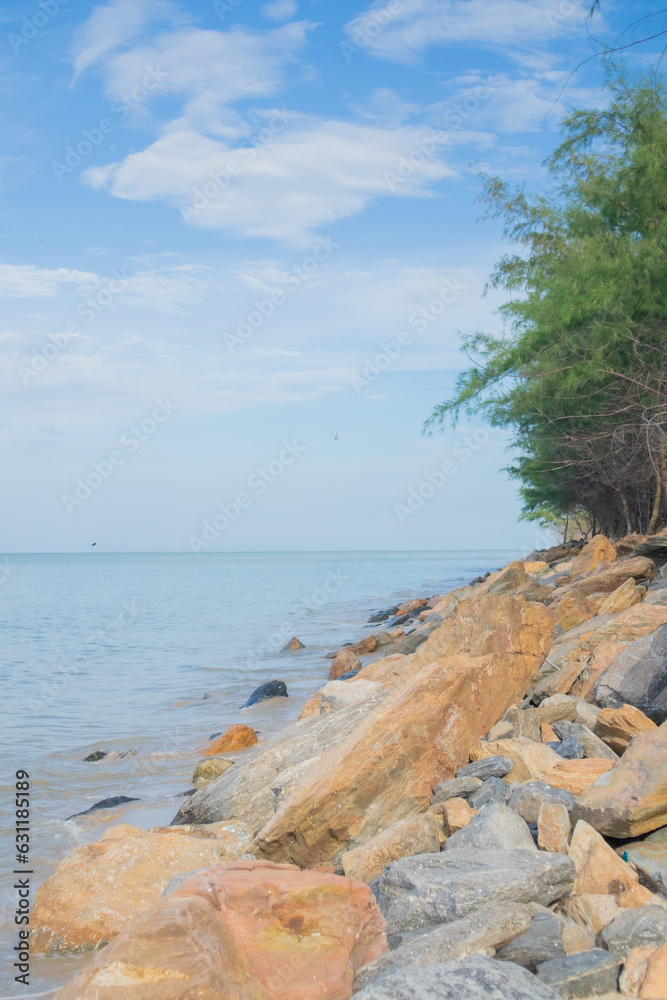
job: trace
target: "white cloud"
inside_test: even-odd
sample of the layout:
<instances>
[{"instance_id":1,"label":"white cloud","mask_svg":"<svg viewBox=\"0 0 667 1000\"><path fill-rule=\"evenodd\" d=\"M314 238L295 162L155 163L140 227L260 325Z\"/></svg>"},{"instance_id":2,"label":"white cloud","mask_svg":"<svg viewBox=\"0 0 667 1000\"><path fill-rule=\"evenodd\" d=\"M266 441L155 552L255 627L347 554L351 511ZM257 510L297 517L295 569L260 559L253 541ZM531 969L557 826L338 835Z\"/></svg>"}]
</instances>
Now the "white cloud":
<instances>
[{"instance_id":1,"label":"white cloud","mask_svg":"<svg viewBox=\"0 0 667 1000\"><path fill-rule=\"evenodd\" d=\"M66 268L50 269L36 267L32 265L22 265L0 264L0 298L26 298L53 297L61 291L63 286L73 285L81 288L96 285L99 281L97 274Z\"/></svg>"},{"instance_id":2,"label":"white cloud","mask_svg":"<svg viewBox=\"0 0 667 1000\"><path fill-rule=\"evenodd\" d=\"M470 44L493 49L533 49L557 35L572 31L579 31L589 8L588 0L402 0L393 3L386 0L377 0L367 10L345 25L347 44L383 58L406 62L415 61L430 45L451 46Z\"/></svg>"},{"instance_id":3,"label":"white cloud","mask_svg":"<svg viewBox=\"0 0 667 1000\"><path fill-rule=\"evenodd\" d=\"M175 19L177 15L175 6L166 0L113 0L109 3L95 7L90 17L76 34L73 49L74 64L76 76L91 65L116 49L129 43L150 23L159 19Z\"/></svg>"},{"instance_id":4,"label":"white cloud","mask_svg":"<svg viewBox=\"0 0 667 1000\"><path fill-rule=\"evenodd\" d=\"M297 9L297 4L292 0L273 0L273 2L267 3L262 7L262 12L265 17L274 20L286 20L295 16Z\"/></svg>"}]
</instances>

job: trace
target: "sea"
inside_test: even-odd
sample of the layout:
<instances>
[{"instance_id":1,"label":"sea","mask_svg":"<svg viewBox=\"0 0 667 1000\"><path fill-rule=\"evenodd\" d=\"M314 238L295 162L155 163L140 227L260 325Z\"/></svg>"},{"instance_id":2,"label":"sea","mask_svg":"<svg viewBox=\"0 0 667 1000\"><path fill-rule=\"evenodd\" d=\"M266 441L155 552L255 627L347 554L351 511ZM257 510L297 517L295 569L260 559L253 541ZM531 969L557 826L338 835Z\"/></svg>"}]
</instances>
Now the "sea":
<instances>
[{"instance_id":1,"label":"sea","mask_svg":"<svg viewBox=\"0 0 667 1000\"><path fill-rule=\"evenodd\" d=\"M515 551L274 552L270 553L33 554L0 556L0 693L2 709L2 778L0 796L2 880L0 887L0 998L48 996L65 983L88 961L91 955L33 958L29 989L14 980L12 950L16 942L14 870L22 867L16 859L13 810L17 772L28 772L30 785L30 867L33 892L67 854L120 822L148 829L170 823L192 784L192 771L209 737L235 723L249 724L264 739L297 718L306 699L325 683L330 663L325 654L366 635L369 615L409 599L445 593L520 556ZM256 687L274 678L285 681L290 696L240 708ZM136 799L119 807L70 818L111 795ZM296 653L281 652L292 635L306 646ZM110 751L106 758L90 763L83 759L97 750Z\"/></svg>"}]
</instances>

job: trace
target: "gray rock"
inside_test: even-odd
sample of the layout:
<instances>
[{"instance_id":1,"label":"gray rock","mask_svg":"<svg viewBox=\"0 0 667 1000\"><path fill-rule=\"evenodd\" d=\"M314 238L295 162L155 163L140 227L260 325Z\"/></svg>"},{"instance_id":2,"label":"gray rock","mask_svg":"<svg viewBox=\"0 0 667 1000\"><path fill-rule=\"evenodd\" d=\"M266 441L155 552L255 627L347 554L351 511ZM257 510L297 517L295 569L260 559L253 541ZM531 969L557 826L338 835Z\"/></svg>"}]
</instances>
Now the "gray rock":
<instances>
[{"instance_id":1,"label":"gray rock","mask_svg":"<svg viewBox=\"0 0 667 1000\"><path fill-rule=\"evenodd\" d=\"M561 740L573 738L582 746L585 758L603 758L618 761L620 757L586 726L565 720L560 720L553 723L552 727L554 731Z\"/></svg>"},{"instance_id":2,"label":"gray rock","mask_svg":"<svg viewBox=\"0 0 667 1000\"><path fill-rule=\"evenodd\" d=\"M203 870L203 868L195 869L188 872L175 875L168 883L162 892L161 897L164 898L180 888L182 884L199 871Z\"/></svg>"},{"instance_id":3,"label":"gray rock","mask_svg":"<svg viewBox=\"0 0 667 1000\"><path fill-rule=\"evenodd\" d=\"M568 856L530 850L477 851L459 849L404 858L389 864L373 885L378 904L387 922L389 934L434 926L463 917L480 906L496 903L537 902L547 906L571 892L574 880L574 865Z\"/></svg>"},{"instance_id":4,"label":"gray rock","mask_svg":"<svg viewBox=\"0 0 667 1000\"><path fill-rule=\"evenodd\" d=\"M591 949L596 945L593 936L590 932L571 921L544 908L540 909L531 922L530 928L507 945L498 950L496 957L500 960L511 961L534 972L540 964L563 956L569 951L573 951L573 939L576 943L578 950L585 950L587 945ZM564 935L567 934L568 947L566 947Z\"/></svg>"},{"instance_id":5,"label":"gray rock","mask_svg":"<svg viewBox=\"0 0 667 1000\"><path fill-rule=\"evenodd\" d=\"M487 805L464 826L445 841L445 851L460 849L497 850L515 849L524 850L536 849L531 833L525 821L512 809L500 802L492 802Z\"/></svg>"},{"instance_id":6,"label":"gray rock","mask_svg":"<svg viewBox=\"0 0 667 1000\"><path fill-rule=\"evenodd\" d=\"M470 794L482 788L482 781L474 777L463 777L452 779L438 783L435 787L433 796L431 800L432 805L444 802L454 797L458 797L467 799Z\"/></svg>"},{"instance_id":7,"label":"gray rock","mask_svg":"<svg viewBox=\"0 0 667 1000\"><path fill-rule=\"evenodd\" d=\"M388 973L411 966L422 967L465 957L469 955L487 950L491 952L507 944L530 928L532 920L538 907L532 904L495 905L476 910L469 916L411 936L395 950L381 957L374 962L362 968L355 978L355 990L360 990Z\"/></svg>"},{"instance_id":8,"label":"gray rock","mask_svg":"<svg viewBox=\"0 0 667 1000\"><path fill-rule=\"evenodd\" d=\"M466 958L432 965L422 969L408 968L384 976L356 994L357 1000L559 1000L558 994L524 969L510 963L503 963L478 955L474 955Z\"/></svg>"},{"instance_id":9,"label":"gray rock","mask_svg":"<svg viewBox=\"0 0 667 1000\"><path fill-rule=\"evenodd\" d=\"M505 804L509 793L509 789L507 784L499 778L491 777L478 789L468 796L468 801L471 807L479 810L491 802L500 802Z\"/></svg>"},{"instance_id":10,"label":"gray rock","mask_svg":"<svg viewBox=\"0 0 667 1000\"><path fill-rule=\"evenodd\" d=\"M488 778L494 777L502 778L513 768L513 761L503 756L490 756L478 761L469 763L460 768L457 772L457 777L476 777L485 782Z\"/></svg>"},{"instance_id":11,"label":"gray rock","mask_svg":"<svg viewBox=\"0 0 667 1000\"><path fill-rule=\"evenodd\" d=\"M626 702L638 708L659 725L667 719L667 624L651 634L636 640L624 651L618 654L596 684L595 693L597 702L604 707L619 708Z\"/></svg>"},{"instance_id":12,"label":"gray rock","mask_svg":"<svg viewBox=\"0 0 667 1000\"><path fill-rule=\"evenodd\" d=\"M656 905L647 905L641 907L628 909L604 927L598 936L598 943L619 956L625 957L632 948L644 946L660 946L667 942L667 909Z\"/></svg>"},{"instance_id":13,"label":"gray rock","mask_svg":"<svg viewBox=\"0 0 667 1000\"><path fill-rule=\"evenodd\" d=\"M281 801L290 793L301 778L333 747L345 739L364 717L380 703L385 695L379 694L367 700L325 715L307 718L288 726L266 742L264 746L250 749L245 762L237 764L184 802L171 825L200 824L234 820L246 823L253 830L258 830L272 817Z\"/></svg>"},{"instance_id":14,"label":"gray rock","mask_svg":"<svg viewBox=\"0 0 667 1000\"><path fill-rule=\"evenodd\" d=\"M431 634L438 626L441 622L434 622L431 624L433 616L429 617L429 626L423 629L414 631L396 644L391 650L392 655L399 653L405 655L409 655L413 653L428 639Z\"/></svg>"},{"instance_id":15,"label":"gray rock","mask_svg":"<svg viewBox=\"0 0 667 1000\"><path fill-rule=\"evenodd\" d=\"M575 739L569 737L563 740L554 742L550 742L546 744L560 756L565 759L583 759L585 755L583 748L579 742Z\"/></svg>"},{"instance_id":16,"label":"gray rock","mask_svg":"<svg viewBox=\"0 0 667 1000\"><path fill-rule=\"evenodd\" d=\"M538 967L537 976L540 981L554 987L565 1000L598 996L616 992L621 962L619 957L602 950L595 949L588 951L547 961Z\"/></svg>"},{"instance_id":17,"label":"gray rock","mask_svg":"<svg viewBox=\"0 0 667 1000\"><path fill-rule=\"evenodd\" d=\"M662 828L647 836L643 841L639 841L625 845L622 859L634 863L643 875L645 884L653 891L667 895L667 828Z\"/></svg>"},{"instance_id":18,"label":"gray rock","mask_svg":"<svg viewBox=\"0 0 667 1000\"><path fill-rule=\"evenodd\" d=\"M528 823L537 823L540 807L545 802L564 804L569 811L574 805L576 800L572 794L562 789L556 789L544 782L536 781L521 785L517 783L512 784L507 804L513 809Z\"/></svg>"}]
</instances>

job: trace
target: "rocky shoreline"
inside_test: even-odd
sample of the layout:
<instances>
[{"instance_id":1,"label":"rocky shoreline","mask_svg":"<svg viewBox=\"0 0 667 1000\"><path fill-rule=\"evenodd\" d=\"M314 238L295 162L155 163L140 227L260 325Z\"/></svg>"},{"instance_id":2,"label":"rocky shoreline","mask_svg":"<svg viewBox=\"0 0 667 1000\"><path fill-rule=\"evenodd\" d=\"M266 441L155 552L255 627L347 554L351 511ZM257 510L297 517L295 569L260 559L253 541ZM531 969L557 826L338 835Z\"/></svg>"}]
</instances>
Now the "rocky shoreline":
<instances>
[{"instance_id":1,"label":"rocky shoreline","mask_svg":"<svg viewBox=\"0 0 667 1000\"><path fill-rule=\"evenodd\" d=\"M298 721L263 742L250 726L235 725L203 747L194 775L195 792L184 800L171 826L148 831L122 824L73 852L38 890L31 919L31 951L37 955L93 951L90 963L55 996L60 1000L322 1000L426 1000L430 998L541 1000L595 996L667 998L667 530L658 535L555 546L444 595L413 601L373 615L365 637L331 654L328 682L305 703Z\"/></svg>"}]
</instances>

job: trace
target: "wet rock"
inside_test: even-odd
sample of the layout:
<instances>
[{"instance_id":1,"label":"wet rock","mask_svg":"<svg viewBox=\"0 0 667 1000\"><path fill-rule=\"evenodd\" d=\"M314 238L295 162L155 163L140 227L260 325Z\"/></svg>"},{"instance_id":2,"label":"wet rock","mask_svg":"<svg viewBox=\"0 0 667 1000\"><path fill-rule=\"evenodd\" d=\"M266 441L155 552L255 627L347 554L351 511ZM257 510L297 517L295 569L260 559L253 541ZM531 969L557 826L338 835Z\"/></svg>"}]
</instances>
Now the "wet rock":
<instances>
[{"instance_id":1,"label":"wet rock","mask_svg":"<svg viewBox=\"0 0 667 1000\"><path fill-rule=\"evenodd\" d=\"M489 851L513 849L528 850L535 849L533 839L526 823L516 812L503 804L497 802L486 805L465 827L449 837L445 844L445 851L460 849L468 850L473 849Z\"/></svg>"},{"instance_id":2,"label":"wet rock","mask_svg":"<svg viewBox=\"0 0 667 1000\"><path fill-rule=\"evenodd\" d=\"M571 760L562 760L552 768L542 773L542 777L545 782L555 788L566 790L576 797L583 793L615 767L614 762L608 759L586 758Z\"/></svg>"},{"instance_id":3,"label":"wet rock","mask_svg":"<svg viewBox=\"0 0 667 1000\"><path fill-rule=\"evenodd\" d=\"M352 653L360 655L366 655L374 652L378 645L376 635L369 635L356 643L351 644L348 648Z\"/></svg>"},{"instance_id":4,"label":"wet rock","mask_svg":"<svg viewBox=\"0 0 667 1000\"><path fill-rule=\"evenodd\" d=\"M329 680L334 680L339 679L342 675L350 672L359 670L361 667L361 661L357 655L349 649L343 649L333 658L329 673Z\"/></svg>"},{"instance_id":5,"label":"wet rock","mask_svg":"<svg viewBox=\"0 0 667 1000\"><path fill-rule=\"evenodd\" d=\"M598 735L605 743L619 755L623 754L635 737L641 733L650 732L657 728L655 723L646 716L638 709L630 705L624 705L619 708L611 708L603 709L598 717L595 728Z\"/></svg>"},{"instance_id":6,"label":"wet rock","mask_svg":"<svg viewBox=\"0 0 667 1000\"><path fill-rule=\"evenodd\" d=\"M222 775L226 771L233 766L233 762L220 758L212 758L201 762L195 767L192 780L194 784L199 787L208 783Z\"/></svg>"},{"instance_id":7,"label":"wet rock","mask_svg":"<svg viewBox=\"0 0 667 1000\"><path fill-rule=\"evenodd\" d=\"M251 860L241 860L227 864L218 864L195 874L148 913L141 916L59 993L59 1000L118 1000L135 996L155 1000L213 1000L221 997L260 1000L330 1000L350 996L356 969L382 955L387 949L383 922L368 886L338 876Z\"/></svg>"},{"instance_id":8,"label":"wet rock","mask_svg":"<svg viewBox=\"0 0 667 1000\"><path fill-rule=\"evenodd\" d=\"M294 652L306 648L304 644L296 637L292 637L285 645L280 652Z\"/></svg>"},{"instance_id":9,"label":"wet rock","mask_svg":"<svg viewBox=\"0 0 667 1000\"><path fill-rule=\"evenodd\" d=\"M482 781L476 777L457 777L444 782L440 782L435 786L431 800L431 806L455 797L468 799L470 794L482 789Z\"/></svg>"},{"instance_id":10,"label":"wet rock","mask_svg":"<svg viewBox=\"0 0 667 1000\"><path fill-rule=\"evenodd\" d=\"M471 915L409 938L397 948L359 971L355 979L355 990L359 991L389 973L408 968L419 968L466 957L476 953L492 954L496 948L501 948L529 929L537 908L536 904L506 904L487 907L477 910Z\"/></svg>"},{"instance_id":11,"label":"wet rock","mask_svg":"<svg viewBox=\"0 0 667 1000\"><path fill-rule=\"evenodd\" d=\"M617 956L598 949L593 950L544 962L538 969L537 976L540 981L556 989L559 995L567 1000L571 998L584 998L616 992L621 961Z\"/></svg>"},{"instance_id":12,"label":"wet rock","mask_svg":"<svg viewBox=\"0 0 667 1000\"><path fill-rule=\"evenodd\" d=\"M607 759L618 762L618 754L599 737L592 732L588 727L565 720L560 720L553 723L553 728L557 736L562 740L572 738L576 740L582 748L585 757L590 758Z\"/></svg>"},{"instance_id":13,"label":"wet rock","mask_svg":"<svg viewBox=\"0 0 667 1000\"><path fill-rule=\"evenodd\" d=\"M643 877L642 881L652 889L652 891L661 893L667 897L667 828L663 828L646 837L645 840L625 845L621 855L624 861L630 862L639 869Z\"/></svg>"},{"instance_id":14,"label":"wet rock","mask_svg":"<svg viewBox=\"0 0 667 1000\"><path fill-rule=\"evenodd\" d=\"M253 692L241 708L248 708L262 701L277 697L288 697L288 693L286 685L284 681L276 680L272 680L261 685Z\"/></svg>"},{"instance_id":15,"label":"wet rock","mask_svg":"<svg viewBox=\"0 0 667 1000\"><path fill-rule=\"evenodd\" d=\"M538 846L545 851L565 854L569 854L569 838L571 827L568 810L565 805L555 802L543 802L540 807L537 821L538 829Z\"/></svg>"},{"instance_id":16,"label":"wet rock","mask_svg":"<svg viewBox=\"0 0 667 1000\"><path fill-rule=\"evenodd\" d=\"M471 760L482 762L488 757L493 757L500 753L512 763L512 768L505 775L505 780L509 783L515 781L529 781L533 779L539 779L544 772L558 763L561 759L551 748L524 737L517 737L509 739L505 739L494 744L478 741L470 750Z\"/></svg>"},{"instance_id":17,"label":"wet rock","mask_svg":"<svg viewBox=\"0 0 667 1000\"><path fill-rule=\"evenodd\" d=\"M509 850L482 852L475 850L451 850L440 853L401 859L388 865L373 887L381 910L387 922L389 933L403 932L423 927L431 927L463 917L480 906L496 903L536 902L549 905L569 893L574 881L574 864L565 856L531 850Z\"/></svg>"},{"instance_id":18,"label":"wet rock","mask_svg":"<svg viewBox=\"0 0 667 1000\"><path fill-rule=\"evenodd\" d=\"M551 747L560 757L567 760L580 759L584 759L584 750L580 743L572 737L568 737L558 742L545 744Z\"/></svg>"},{"instance_id":19,"label":"wet rock","mask_svg":"<svg viewBox=\"0 0 667 1000\"><path fill-rule=\"evenodd\" d=\"M467 958L431 965L417 971L411 967L390 973L371 984L356 995L359 1000L464 1000L490 1000L494 998L510 998L514 1000L558 1000L559 995L524 969L509 963L503 963L477 954Z\"/></svg>"},{"instance_id":20,"label":"wet rock","mask_svg":"<svg viewBox=\"0 0 667 1000\"><path fill-rule=\"evenodd\" d=\"M507 784L500 779L495 777L491 777L484 782L482 786L468 796L468 801L471 807L478 810L493 802L499 802L505 805L509 792Z\"/></svg>"},{"instance_id":21,"label":"wet rock","mask_svg":"<svg viewBox=\"0 0 667 1000\"><path fill-rule=\"evenodd\" d=\"M95 762L100 760L107 756L109 751L101 750L96 750L84 758L84 762Z\"/></svg>"},{"instance_id":22,"label":"wet rock","mask_svg":"<svg viewBox=\"0 0 667 1000\"><path fill-rule=\"evenodd\" d=\"M521 935L498 951L496 957L500 960L513 962L534 973L539 965L551 960L595 948L595 940L590 933L572 922L545 909L541 909L532 919L530 927Z\"/></svg>"},{"instance_id":23,"label":"wet rock","mask_svg":"<svg viewBox=\"0 0 667 1000\"><path fill-rule=\"evenodd\" d=\"M88 809L77 813L67 817L68 821L81 816L84 816L99 810L114 808L127 803L141 800L136 797L130 797L121 795L107 798L96 803Z\"/></svg>"},{"instance_id":24,"label":"wet rock","mask_svg":"<svg viewBox=\"0 0 667 1000\"><path fill-rule=\"evenodd\" d=\"M573 795L565 790L552 787L544 782L537 781L526 783L522 785L517 784L511 787L507 805L515 811L528 823L537 823L541 806L546 803L561 804L569 811L574 805L575 799Z\"/></svg>"},{"instance_id":25,"label":"wet rock","mask_svg":"<svg viewBox=\"0 0 667 1000\"><path fill-rule=\"evenodd\" d=\"M439 851L439 829L435 819L429 812L414 816L394 824L361 845L343 854L340 863L346 876L368 883L379 877L387 864L402 857L435 852Z\"/></svg>"},{"instance_id":26,"label":"wet rock","mask_svg":"<svg viewBox=\"0 0 667 1000\"><path fill-rule=\"evenodd\" d=\"M209 757L242 749L256 745L258 740L255 730L248 726L240 724L236 724L227 729L224 733L217 733L214 741L211 737L211 742L200 751L202 756Z\"/></svg>"},{"instance_id":27,"label":"wet rock","mask_svg":"<svg viewBox=\"0 0 667 1000\"><path fill-rule=\"evenodd\" d=\"M651 904L640 907L625 910L602 930L599 935L599 943L611 951L623 958L634 948L646 946L657 948L667 943L667 908Z\"/></svg>"},{"instance_id":28,"label":"wet rock","mask_svg":"<svg viewBox=\"0 0 667 1000\"><path fill-rule=\"evenodd\" d=\"M640 710L650 719L659 725L667 719L667 626L663 626L647 636L636 640L623 652L619 654L600 678L595 689L597 702L604 707L617 708L629 703Z\"/></svg>"},{"instance_id":29,"label":"wet rock","mask_svg":"<svg viewBox=\"0 0 667 1000\"><path fill-rule=\"evenodd\" d=\"M342 681L354 679L358 675L361 668L357 668L340 675L341 676L337 679Z\"/></svg>"},{"instance_id":30,"label":"wet rock","mask_svg":"<svg viewBox=\"0 0 667 1000\"><path fill-rule=\"evenodd\" d=\"M513 766L513 761L507 757L501 756L488 756L478 761L472 762L460 768L457 772L457 778L476 778L483 781L493 777L498 778L502 778L512 770Z\"/></svg>"},{"instance_id":31,"label":"wet rock","mask_svg":"<svg viewBox=\"0 0 667 1000\"><path fill-rule=\"evenodd\" d=\"M638 836L667 825L667 727L663 726L652 731L636 736L615 768L603 779L582 793L572 811L573 820L584 819L600 832L610 837L623 838Z\"/></svg>"}]
</instances>

